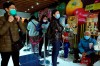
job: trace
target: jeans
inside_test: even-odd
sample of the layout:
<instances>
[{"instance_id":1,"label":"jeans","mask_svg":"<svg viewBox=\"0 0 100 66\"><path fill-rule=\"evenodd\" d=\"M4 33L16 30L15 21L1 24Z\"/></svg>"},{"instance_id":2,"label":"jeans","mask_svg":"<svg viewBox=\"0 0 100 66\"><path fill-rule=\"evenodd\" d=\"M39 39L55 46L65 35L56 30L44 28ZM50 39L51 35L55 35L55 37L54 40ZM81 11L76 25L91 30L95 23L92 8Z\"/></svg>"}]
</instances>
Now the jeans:
<instances>
[{"instance_id":1,"label":"jeans","mask_svg":"<svg viewBox=\"0 0 100 66\"><path fill-rule=\"evenodd\" d=\"M14 66L19 66L19 51L15 51L11 52L1 52L1 56L2 60L1 62L1 66L7 66L8 64L8 62L11 55L12 57L12 61L13 59Z\"/></svg>"},{"instance_id":2,"label":"jeans","mask_svg":"<svg viewBox=\"0 0 100 66\"><path fill-rule=\"evenodd\" d=\"M52 42L53 47L52 54L52 62L53 66L57 66L57 56L58 56L61 44L61 41L59 40L54 40L56 41Z\"/></svg>"},{"instance_id":3,"label":"jeans","mask_svg":"<svg viewBox=\"0 0 100 66\"><path fill-rule=\"evenodd\" d=\"M65 42L64 45L64 58L67 58L68 56L68 54L69 50L68 49L70 46L69 42Z\"/></svg>"}]
</instances>

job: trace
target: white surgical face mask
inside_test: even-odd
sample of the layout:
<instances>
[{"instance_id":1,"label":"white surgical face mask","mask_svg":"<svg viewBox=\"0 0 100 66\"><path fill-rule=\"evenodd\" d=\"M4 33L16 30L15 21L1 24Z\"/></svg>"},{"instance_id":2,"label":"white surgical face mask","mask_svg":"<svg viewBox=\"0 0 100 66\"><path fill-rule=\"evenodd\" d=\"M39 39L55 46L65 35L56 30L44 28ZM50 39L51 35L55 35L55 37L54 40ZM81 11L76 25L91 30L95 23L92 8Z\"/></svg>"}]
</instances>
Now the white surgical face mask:
<instances>
[{"instance_id":1,"label":"white surgical face mask","mask_svg":"<svg viewBox=\"0 0 100 66\"><path fill-rule=\"evenodd\" d=\"M43 22L47 22L47 20L43 20Z\"/></svg>"}]
</instances>

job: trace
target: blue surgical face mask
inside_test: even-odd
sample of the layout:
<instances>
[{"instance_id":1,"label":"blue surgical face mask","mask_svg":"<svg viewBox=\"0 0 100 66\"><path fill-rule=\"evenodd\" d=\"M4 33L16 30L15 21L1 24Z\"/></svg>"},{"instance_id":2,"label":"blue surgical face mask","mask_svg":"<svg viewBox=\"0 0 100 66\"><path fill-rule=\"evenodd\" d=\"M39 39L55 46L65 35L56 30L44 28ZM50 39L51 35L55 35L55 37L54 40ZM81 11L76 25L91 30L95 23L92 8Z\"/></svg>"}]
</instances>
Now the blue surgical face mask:
<instances>
[{"instance_id":1,"label":"blue surgical face mask","mask_svg":"<svg viewBox=\"0 0 100 66\"><path fill-rule=\"evenodd\" d=\"M91 36L84 36L84 37L87 41L90 37Z\"/></svg>"},{"instance_id":2,"label":"blue surgical face mask","mask_svg":"<svg viewBox=\"0 0 100 66\"><path fill-rule=\"evenodd\" d=\"M56 14L55 18L58 19L60 18L60 14Z\"/></svg>"},{"instance_id":3,"label":"blue surgical face mask","mask_svg":"<svg viewBox=\"0 0 100 66\"><path fill-rule=\"evenodd\" d=\"M15 16L17 15L17 13L16 9L10 9L10 15Z\"/></svg>"}]
</instances>

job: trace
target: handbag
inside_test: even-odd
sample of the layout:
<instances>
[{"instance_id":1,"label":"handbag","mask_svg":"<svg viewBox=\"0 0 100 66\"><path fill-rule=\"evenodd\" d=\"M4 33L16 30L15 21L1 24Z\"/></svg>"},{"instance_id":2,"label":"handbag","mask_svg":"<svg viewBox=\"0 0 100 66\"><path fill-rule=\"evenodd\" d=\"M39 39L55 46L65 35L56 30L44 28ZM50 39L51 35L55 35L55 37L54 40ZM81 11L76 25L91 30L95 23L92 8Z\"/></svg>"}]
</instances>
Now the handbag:
<instances>
[{"instance_id":1,"label":"handbag","mask_svg":"<svg viewBox=\"0 0 100 66\"><path fill-rule=\"evenodd\" d=\"M91 62L90 58L86 57L83 57L82 55L81 64L86 64L88 66Z\"/></svg>"},{"instance_id":2,"label":"handbag","mask_svg":"<svg viewBox=\"0 0 100 66\"><path fill-rule=\"evenodd\" d=\"M19 40L15 42L13 41L11 31L9 27L9 29L10 37L12 45L12 51L18 51L24 47L24 43L22 37L21 39L21 35L19 39ZM21 32L20 31L20 33L21 33Z\"/></svg>"}]
</instances>

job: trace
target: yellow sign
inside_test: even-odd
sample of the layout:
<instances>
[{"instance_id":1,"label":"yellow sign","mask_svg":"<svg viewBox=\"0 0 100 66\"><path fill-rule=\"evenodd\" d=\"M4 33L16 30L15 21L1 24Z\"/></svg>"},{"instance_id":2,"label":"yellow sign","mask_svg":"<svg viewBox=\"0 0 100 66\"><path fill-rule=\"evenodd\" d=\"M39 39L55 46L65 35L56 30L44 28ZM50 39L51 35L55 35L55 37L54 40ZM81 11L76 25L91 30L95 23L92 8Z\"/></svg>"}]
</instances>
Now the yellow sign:
<instances>
[{"instance_id":1,"label":"yellow sign","mask_svg":"<svg viewBox=\"0 0 100 66\"><path fill-rule=\"evenodd\" d=\"M91 4L86 6L85 10L87 11L92 10L96 10L100 9L100 3L94 3L96 4Z\"/></svg>"},{"instance_id":2,"label":"yellow sign","mask_svg":"<svg viewBox=\"0 0 100 66\"><path fill-rule=\"evenodd\" d=\"M94 6L94 4L89 4L91 5L87 5L85 9L86 11L91 10L93 10Z\"/></svg>"},{"instance_id":3,"label":"yellow sign","mask_svg":"<svg viewBox=\"0 0 100 66\"><path fill-rule=\"evenodd\" d=\"M97 10L100 9L100 3L96 3L95 5L94 3L94 6L93 10Z\"/></svg>"}]
</instances>

